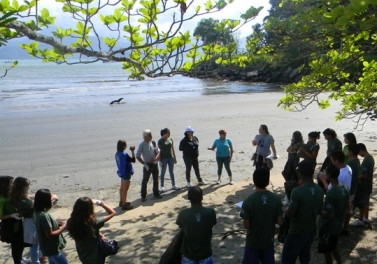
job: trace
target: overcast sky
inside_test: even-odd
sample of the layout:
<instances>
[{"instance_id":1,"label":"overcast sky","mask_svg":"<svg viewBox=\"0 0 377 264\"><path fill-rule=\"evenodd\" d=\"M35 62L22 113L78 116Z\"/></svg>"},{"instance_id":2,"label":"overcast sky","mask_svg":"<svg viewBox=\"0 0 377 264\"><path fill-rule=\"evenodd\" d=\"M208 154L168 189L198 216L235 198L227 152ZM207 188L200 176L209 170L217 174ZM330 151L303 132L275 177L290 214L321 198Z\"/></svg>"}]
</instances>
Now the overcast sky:
<instances>
[{"instance_id":1,"label":"overcast sky","mask_svg":"<svg viewBox=\"0 0 377 264\"><path fill-rule=\"evenodd\" d=\"M265 16L268 15L268 10L270 9L269 0L236 0L231 4L230 4L222 11L210 15L212 18L220 20L226 18L239 19L241 14L243 13L251 6L257 7L264 6L264 7L257 18L241 28L238 32L241 43L243 42L243 38L251 34L251 26L256 23L262 23ZM40 0L39 11L44 7L48 9L51 15L56 17L55 25L65 28L74 27L76 22L68 15L62 12L62 5L52 0ZM0 59L15 58L13 59L32 58L24 51L19 48L20 43L29 42L23 38L20 39L10 40L7 45L0 47ZM202 16L197 18L197 19L185 24L184 30L188 30L193 31L201 19L210 17L209 16ZM159 26L169 26L172 19L172 14L165 16L160 22ZM208 0L195 0L194 7L201 3L204 3ZM108 9L109 13L112 13L112 9Z\"/></svg>"},{"instance_id":2,"label":"overcast sky","mask_svg":"<svg viewBox=\"0 0 377 264\"><path fill-rule=\"evenodd\" d=\"M270 7L269 0L236 0L230 4L223 10L219 12L212 14L208 16L202 16L191 22L186 24L184 29L193 30L202 18L206 18L210 17L221 20L227 18L235 19L239 19L241 14L243 13L251 6L257 7L262 6L264 7L259 16L248 25L245 25L240 32L240 37L244 37L250 35L250 29L252 24L258 23L262 23L265 16L268 15L268 11ZM69 21L73 21L68 17L64 16L61 10L62 5L54 1L48 0L41 0L40 5L49 9L51 15L57 17L56 21L56 25L66 27L73 26L66 23ZM170 25L171 15L167 14L165 18L161 22L159 26ZM204 4L207 0L195 0L193 7L200 4ZM113 10L109 9L109 13Z\"/></svg>"}]
</instances>

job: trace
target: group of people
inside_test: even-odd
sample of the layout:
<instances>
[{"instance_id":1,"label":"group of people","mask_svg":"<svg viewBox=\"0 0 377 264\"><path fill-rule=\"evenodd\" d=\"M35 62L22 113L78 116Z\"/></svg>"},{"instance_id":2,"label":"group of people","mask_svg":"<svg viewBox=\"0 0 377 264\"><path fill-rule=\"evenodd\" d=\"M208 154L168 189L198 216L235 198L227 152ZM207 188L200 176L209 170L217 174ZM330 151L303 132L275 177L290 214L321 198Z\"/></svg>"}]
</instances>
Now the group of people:
<instances>
[{"instance_id":1,"label":"group of people","mask_svg":"<svg viewBox=\"0 0 377 264\"><path fill-rule=\"evenodd\" d=\"M274 263L274 247L275 223L281 227L289 225L283 240L282 264L294 264L298 258L301 263L311 263L310 252L314 237L318 234L318 252L324 254L326 263L341 263L341 258L337 247L339 234L350 235L348 228L350 220L355 208L359 207L359 215L357 220L349 225L362 226L369 224L369 202L372 191L372 183L375 163L373 157L369 154L365 145L357 142L354 133L346 133L343 138L346 145L342 149L342 144L334 130L329 128L322 132L327 142L327 156L321 167L315 183L315 168L317 164L316 159L320 148L316 141L320 136L320 132L316 131L308 133L308 143L304 143L302 135L298 130L294 132L290 143L287 149L288 159L282 174L285 179L285 189L287 210L283 213L283 206L280 198L275 194L265 189L269 182L269 175L270 171L263 157L258 157L255 163L261 165L254 171L253 178L255 190L243 203L240 215L243 219L243 225L248 230L246 240L243 263ZM362 164L358 158L359 154L363 159Z\"/></svg>"},{"instance_id":2,"label":"group of people","mask_svg":"<svg viewBox=\"0 0 377 264\"><path fill-rule=\"evenodd\" d=\"M119 140L117 144L117 150L115 157L117 168L117 175L121 178L119 206L124 210L130 210L134 208L127 200L127 194L130 184L130 179L134 172L132 164L137 160L143 165L143 174L141 186L141 201L145 203L147 192L147 183L152 175L153 187L152 187L154 198L158 199L162 198L161 193L165 192L165 174L168 167L173 191L181 188L175 183L174 166L177 162L173 139L170 136L170 130L167 128L163 128L160 133L161 137L156 144L155 140L154 142L151 130L147 129L143 131L143 141L138 145L135 156L135 146L130 146L131 156L126 153L127 144L125 140ZM192 187L191 178L191 169L193 169L199 185L205 185L206 183L201 176L199 166L199 139L194 134L194 129L189 125L184 132L184 136L179 145L179 149L183 154L183 158L186 169L185 170L186 179L188 188ZM217 184L221 183L222 170L224 166L229 178L229 184L233 185L232 174L230 167L233 154L233 148L232 141L226 137L227 133L223 128L219 132L219 138L215 139L213 145L207 150L216 150L216 159L218 167L217 172L218 177ZM159 170L158 163L160 164L161 171L159 176Z\"/></svg>"},{"instance_id":3,"label":"group of people","mask_svg":"<svg viewBox=\"0 0 377 264\"><path fill-rule=\"evenodd\" d=\"M99 231L106 221L110 220L115 214L115 210L101 201L92 199L88 197L80 197L75 203L69 219L65 222L56 220L49 212L53 205L58 201L58 197L50 192L48 189L40 189L33 195L28 192L30 184L29 180L23 177L0 176L0 197L1 241L11 245L11 251L13 260L15 264L29 263L34 264L38 264L42 262L47 258L50 264L69 264L62 251L66 245L66 241L62 234L66 229L71 238L75 241L77 253L81 262L86 263L100 264L105 262L105 255L101 251L99 247L99 241L105 237ZM102 207L107 213L105 216L97 217L94 211L94 204ZM30 248L30 259L25 259L22 257L25 246Z\"/></svg>"},{"instance_id":4,"label":"group of people","mask_svg":"<svg viewBox=\"0 0 377 264\"><path fill-rule=\"evenodd\" d=\"M243 263L274 263L274 247L275 225L283 226L289 224L289 228L285 235L282 256L282 264L294 264L299 257L301 263L310 263L310 252L314 237L319 234L318 252L323 253L327 264L332 262L334 257L337 263L341 263L340 255L337 248L338 237L341 233L348 234L348 225L355 207L360 208L359 218L350 225L363 225L369 222L369 202L371 193L374 168L374 159L368 152L365 145L357 142L353 133L344 134L345 145L344 149L334 130L328 129L322 132L327 142L327 156L321 167L315 183L316 160L320 148L317 142L321 133L316 131L308 133L308 141L305 145L302 134L296 130L287 149L288 159L282 174L285 179L286 204L287 208L284 213L281 197L266 189L270 182L270 160L277 157L274 141L266 125L261 125L258 133L252 141L252 145L256 147L253 161L256 168L253 174L254 192L243 201L240 216L244 227L247 231ZM30 248L30 263L40 263L41 258L47 257L50 263L68 263L62 251L66 242L62 234L66 229L75 243L79 258L82 263L105 263L105 256L99 248L99 243L104 237L99 231L102 226L115 215L114 209L98 200L82 197L75 202L70 218L65 222L56 221L49 211L59 198L47 189L39 189L34 196L28 193L30 181L22 177L0 176L0 196L1 240L10 244L14 263L18 264L22 263L22 254L25 246ZM199 185L206 185L200 174L198 157L199 141L191 127L187 127L179 146L186 168L186 179L191 207L180 211L176 223L182 230L183 238L180 250L182 257L181 263L188 264L202 263L207 264L213 263L211 243L212 229L216 222L216 213L214 209L202 206L203 194L200 186L192 186L190 174L193 167ZM127 195L134 170L132 164L138 160L143 166L143 175L141 189L141 201L145 202L147 193L147 184L151 175L153 180L153 195L158 200L164 190L164 177L168 167L173 190L179 190L174 178L174 165L177 161L174 145L169 129L161 129L161 137L156 144L152 139L152 132L148 129L143 132L143 140L138 146L135 154L135 146L130 146L131 155L126 153L127 145L124 140L118 140L115 158L121 183L119 191L119 205L124 211L134 208L127 200ZM217 171L218 177L217 184L221 183L222 168L224 167L229 177L229 184L233 184L230 163L234 152L231 140L226 137L226 130L220 129L218 138L208 150L216 150ZM106 212L105 216L97 217L94 211L94 205L102 207ZM8 237L3 230L12 230L12 235ZM357 155L364 157L361 165ZM160 162L161 174L159 172L158 162ZM161 178L159 190L159 175Z\"/></svg>"}]
</instances>

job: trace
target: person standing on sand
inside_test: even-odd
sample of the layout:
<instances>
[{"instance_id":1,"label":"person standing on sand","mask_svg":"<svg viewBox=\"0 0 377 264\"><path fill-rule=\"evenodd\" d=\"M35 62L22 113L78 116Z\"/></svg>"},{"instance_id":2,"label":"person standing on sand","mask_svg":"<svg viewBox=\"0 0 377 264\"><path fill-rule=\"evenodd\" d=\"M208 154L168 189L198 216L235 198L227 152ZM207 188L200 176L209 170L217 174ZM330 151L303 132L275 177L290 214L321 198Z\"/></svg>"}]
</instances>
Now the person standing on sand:
<instances>
[{"instance_id":1,"label":"person standing on sand","mask_svg":"<svg viewBox=\"0 0 377 264\"><path fill-rule=\"evenodd\" d=\"M158 177L159 172L157 163L159 159L160 155L158 147L155 141L152 141L152 134L150 129L145 129L143 135L144 141L140 143L137 150L136 155L137 160L143 165L143 176L141 188L141 201L145 203L147 191L147 184L152 173L153 183L153 190L154 198L161 199L162 197L159 192L158 185Z\"/></svg>"},{"instance_id":2,"label":"person standing on sand","mask_svg":"<svg viewBox=\"0 0 377 264\"><path fill-rule=\"evenodd\" d=\"M212 237L212 227L217 224L215 210L212 208L202 207L203 194L201 189L199 186L195 186L188 189L188 198L191 204L191 207L180 211L177 218L176 223L183 231L183 239L180 251L182 255L182 264L194 264L198 263L209 264L213 264L211 241Z\"/></svg>"},{"instance_id":3,"label":"person standing on sand","mask_svg":"<svg viewBox=\"0 0 377 264\"><path fill-rule=\"evenodd\" d=\"M310 264L310 253L313 240L317 230L317 224L316 226L317 216L321 213L323 202L323 198L324 194L322 190L313 180L314 169L314 165L311 161L304 160L298 164L299 186L292 190L290 203L285 215L290 218L290 227L284 243L282 254L282 264L295 264L298 257L301 264Z\"/></svg>"},{"instance_id":4,"label":"person standing on sand","mask_svg":"<svg viewBox=\"0 0 377 264\"><path fill-rule=\"evenodd\" d=\"M292 136L290 145L287 149L288 154L288 158L286 163L282 172L283 178L284 176L285 182L284 184L285 190L286 199L289 203L290 196L292 189L296 187L298 184L298 178L296 170L300 158L299 154L299 150L304 144L302 135L300 131L295 131Z\"/></svg>"},{"instance_id":5,"label":"person standing on sand","mask_svg":"<svg viewBox=\"0 0 377 264\"><path fill-rule=\"evenodd\" d=\"M30 196L28 192L30 184L29 180L23 177L17 177L14 181L12 190L11 195L11 200L17 211L23 219L23 241L31 246L29 252L31 264L39 264L41 255L40 254L39 244L38 237L35 224L33 218L34 205L33 196Z\"/></svg>"},{"instance_id":6,"label":"person standing on sand","mask_svg":"<svg viewBox=\"0 0 377 264\"><path fill-rule=\"evenodd\" d=\"M339 182L338 179L340 172L339 168L333 164L330 164L326 169L326 176L332 187L326 194L323 208L319 220L319 227L318 234L319 232L318 253L324 253L326 264L333 264L333 256L337 264L341 264L341 257L338 250L338 237L342 230L345 217L345 212L347 211L349 198L349 193L348 188Z\"/></svg>"},{"instance_id":7,"label":"person standing on sand","mask_svg":"<svg viewBox=\"0 0 377 264\"><path fill-rule=\"evenodd\" d=\"M66 241L62 234L66 228L66 224L63 222L57 222L48 212L52 206L52 195L48 189L41 189L36 192L34 202L34 211L33 218L35 222L36 227L40 244L40 249L43 255L48 257L49 263L60 264L69 264L64 255L61 251L66 245Z\"/></svg>"},{"instance_id":8,"label":"person standing on sand","mask_svg":"<svg viewBox=\"0 0 377 264\"><path fill-rule=\"evenodd\" d=\"M13 177L9 176L0 176L0 220L4 226L8 227L3 232L8 234L7 238L2 237L2 242L11 243L11 252L14 264L22 264L22 257L24 246L21 217L19 215L10 200L10 194L12 189L13 181ZM5 239L10 239L6 242Z\"/></svg>"},{"instance_id":9,"label":"person standing on sand","mask_svg":"<svg viewBox=\"0 0 377 264\"><path fill-rule=\"evenodd\" d=\"M257 155L254 161L254 165L256 168L266 167L267 169L267 158L271 153L270 147L272 149L273 155L272 159L276 159L277 157L276 151L274 143L274 139L269 133L268 128L266 125L262 124L259 128L259 134L256 135L252 142L253 146L256 146L256 155Z\"/></svg>"},{"instance_id":10,"label":"person standing on sand","mask_svg":"<svg viewBox=\"0 0 377 264\"><path fill-rule=\"evenodd\" d=\"M327 141L327 155L324 161L320 170L320 171L324 172L326 168L331 162L330 156L332 152L340 150L341 152L342 150L342 145L341 141L337 138L337 134L334 129L328 128L324 130L323 133L324 136Z\"/></svg>"},{"instance_id":11,"label":"person standing on sand","mask_svg":"<svg viewBox=\"0 0 377 264\"><path fill-rule=\"evenodd\" d=\"M98 230L103 227L105 222L109 221L116 213L113 208L103 203L103 201L97 200L93 200L88 197L82 197L77 199L75 203L70 217L67 221L67 229L70 236L74 239L78 255L81 262L85 264L101 264L105 263L105 257L99 249L98 251L100 240L103 236ZM106 211L107 215L99 217L98 218L94 212L94 204L101 207Z\"/></svg>"},{"instance_id":12,"label":"person standing on sand","mask_svg":"<svg viewBox=\"0 0 377 264\"><path fill-rule=\"evenodd\" d=\"M160 150L160 156L161 168L160 181L161 187L160 191L163 192L165 191L164 186L164 179L167 166L168 168L169 166L169 173L173 190L180 190L180 188L176 185L175 181L174 172L174 166L177 162L176 156L174 148L174 144L173 139L170 138L170 130L167 128L165 128L161 130L161 138L158 142L158 146Z\"/></svg>"},{"instance_id":13,"label":"person standing on sand","mask_svg":"<svg viewBox=\"0 0 377 264\"><path fill-rule=\"evenodd\" d=\"M243 219L243 225L247 232L245 250L244 248L243 264L256 263L269 264L275 262L274 257L274 244L275 226L276 222L280 227L283 223L283 213L281 200L278 195L267 190L266 189L270 180L270 171L266 168L257 168L253 174L253 180L255 187L255 192L246 198L243 203L240 215Z\"/></svg>"},{"instance_id":14,"label":"person standing on sand","mask_svg":"<svg viewBox=\"0 0 377 264\"><path fill-rule=\"evenodd\" d=\"M375 167L375 162L373 156L367 151L366 146L362 143L358 143L357 145L359 148L359 155L364 158L360 166L360 171L358 181L358 185L355 197L355 206L359 207L360 212L359 213L359 218L349 225L353 226L364 226L370 224L369 215L369 210L370 196L372 192L373 184L373 175Z\"/></svg>"},{"instance_id":15,"label":"person standing on sand","mask_svg":"<svg viewBox=\"0 0 377 264\"><path fill-rule=\"evenodd\" d=\"M357 140L355 135L353 133L349 132L349 133L344 134L344 140L345 146L344 144L343 150L342 150L345 155L346 159L345 161L347 164L348 158L348 156L349 146L358 144L357 143Z\"/></svg>"},{"instance_id":16,"label":"person standing on sand","mask_svg":"<svg viewBox=\"0 0 377 264\"><path fill-rule=\"evenodd\" d=\"M320 138L320 132L318 131L313 131L308 134L308 142L304 145L300 147L299 154L304 160L308 160L313 162L314 166L318 165L317 164L316 159L317 158L320 147L316 140Z\"/></svg>"},{"instance_id":17,"label":"person standing on sand","mask_svg":"<svg viewBox=\"0 0 377 264\"><path fill-rule=\"evenodd\" d=\"M120 197L119 204L122 210L130 210L134 208L127 200L127 194L130 186L130 182L131 176L135 173L131 163L135 163L135 153L134 155L135 146L130 146L130 149L132 157L130 157L127 153L123 152L127 149L127 144L125 140L118 140L117 145L117 151L115 155L115 160L117 165L118 171L117 169L117 174L121 179L121 185L119 191Z\"/></svg>"},{"instance_id":18,"label":"person standing on sand","mask_svg":"<svg viewBox=\"0 0 377 264\"><path fill-rule=\"evenodd\" d=\"M216 183L219 184L221 183L221 180L222 168L224 164L226 170L229 177L229 185L233 185L232 177L232 173L230 168L230 164L234 152L233 149L232 141L228 138L226 137L227 133L224 129L220 129L222 130L219 130L219 138L215 140L212 146L208 148L208 150L212 150L216 149L216 159L218 168L217 171L218 179Z\"/></svg>"},{"instance_id":19,"label":"person standing on sand","mask_svg":"<svg viewBox=\"0 0 377 264\"><path fill-rule=\"evenodd\" d=\"M199 166L198 155L199 157L199 141L197 137L193 135L194 133L194 129L190 126L188 126L185 131L184 133L184 137L181 141L179 146L179 150L183 152L183 159L185 164L186 170L186 174L187 186L188 188L192 187L191 182L191 175L190 177L191 171L191 167L193 167L199 185L204 185L206 184L203 180L200 175Z\"/></svg>"}]
</instances>

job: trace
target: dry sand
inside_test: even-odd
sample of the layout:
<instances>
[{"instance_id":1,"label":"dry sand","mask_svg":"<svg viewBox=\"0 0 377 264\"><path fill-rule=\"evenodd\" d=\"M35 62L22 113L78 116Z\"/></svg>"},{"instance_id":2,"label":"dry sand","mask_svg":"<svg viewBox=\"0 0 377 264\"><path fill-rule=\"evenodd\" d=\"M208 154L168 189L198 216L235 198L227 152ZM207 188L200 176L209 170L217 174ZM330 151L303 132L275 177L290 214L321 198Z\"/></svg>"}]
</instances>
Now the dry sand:
<instances>
[{"instance_id":1,"label":"dry sand","mask_svg":"<svg viewBox=\"0 0 377 264\"><path fill-rule=\"evenodd\" d=\"M250 145L261 124L267 124L271 133L274 137L279 159L275 161L269 188L283 197L283 179L281 173L287 157L286 150L293 131L300 130L306 139L308 133L315 130L323 131L327 127L333 127L343 140L342 134L353 131L355 125L350 119L335 123L336 105L327 110L320 110L310 106L305 112L293 113L284 111L276 106L283 93L258 93L254 94L233 94L202 96L177 99L168 98L154 98L141 102L129 102L115 106L101 105L97 107L79 107L80 111L56 110L0 115L0 165L2 174L28 177L31 181L31 191L34 192L40 188L48 188L60 197L59 204L50 211L60 221L68 218L74 202L78 197L85 196L103 200L116 208L119 198L118 191L119 179L116 175L115 155L117 139L125 139L129 145L138 145L142 140L142 131L147 128L151 129L155 140L159 140L159 131L165 127L170 128L179 163L175 166L175 177L179 186L185 186L184 166L178 146L186 126L191 125L200 141L200 167L202 176L208 185L204 186L204 205L215 207L218 224L214 227L213 248L215 263L241 263L245 236L241 231L222 240L223 232L242 229L239 212L234 204L246 198L254 190L251 181L252 169L250 158L255 148ZM121 247L118 255L107 258L107 263L158 263L160 257L178 229L175 222L178 211L189 205L186 188L176 192L168 190L160 201L152 199L151 181L148 186L148 194L146 203L140 203L140 184L142 176L142 166L136 163L128 199L137 208L127 212L117 209L118 213L102 230L105 235L119 241ZM357 228L350 237L340 239L341 254L346 263L374 263L377 256L375 249L376 232ZM212 145L221 128L225 128L234 145L235 153L231 165L235 185L227 185L227 176L223 172L223 184L217 185L215 153L206 149ZM370 122L360 131L354 131L359 142L364 142L372 155L377 155L377 133L374 122ZM68 242L64 252L71 263L79 263L73 242L65 232ZM12 263L9 246L1 244L0 263ZM318 159L319 163L325 158L326 142L322 137L319 141L321 147ZM370 219L376 220L375 196L374 191ZM323 257L313 253L313 263L323 263ZM276 258L279 264L282 245L277 243ZM165 190L171 187L168 172L165 181ZM196 183L194 174L192 182Z\"/></svg>"}]
</instances>

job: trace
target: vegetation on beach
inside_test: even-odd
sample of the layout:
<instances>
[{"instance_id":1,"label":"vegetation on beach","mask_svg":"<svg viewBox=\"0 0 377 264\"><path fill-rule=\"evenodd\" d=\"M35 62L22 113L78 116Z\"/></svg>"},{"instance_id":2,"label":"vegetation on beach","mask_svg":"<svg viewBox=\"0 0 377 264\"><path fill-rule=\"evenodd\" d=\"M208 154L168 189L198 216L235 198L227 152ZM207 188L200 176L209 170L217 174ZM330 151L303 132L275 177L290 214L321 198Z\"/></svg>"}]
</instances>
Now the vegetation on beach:
<instances>
[{"instance_id":1,"label":"vegetation on beach","mask_svg":"<svg viewBox=\"0 0 377 264\"><path fill-rule=\"evenodd\" d=\"M239 20L226 19L222 20L209 19L205 16L225 8L235 0L210 0L206 1L188 0L98 0L54 0L61 4L62 12L74 27L65 28L55 25L55 19L47 8L40 8L41 0L19 1L0 0L0 41L4 45L6 40L24 36L34 41L21 45L32 56L47 62L64 63L90 63L98 61L108 62L113 61L122 62L123 68L130 72L130 78L142 79L146 76L151 77L166 76L179 73L198 77L219 75L226 77L231 71L237 76L241 73L251 80L255 79L265 81L284 81L288 83L285 89L285 95L278 104L288 110L302 111L315 102L320 108L327 108L330 104L330 100L339 100L343 106L337 114L337 119L352 118L359 124L377 116L377 60L377 0L353 0L349 1L319 0L270 0L271 7L269 16L265 18L263 25L257 24L253 26L244 48L240 47L234 33L257 16L263 7L250 7L241 15ZM196 17L203 17L193 32L181 30L185 24L191 23ZM75 55L74 60L69 60Z\"/></svg>"}]
</instances>

